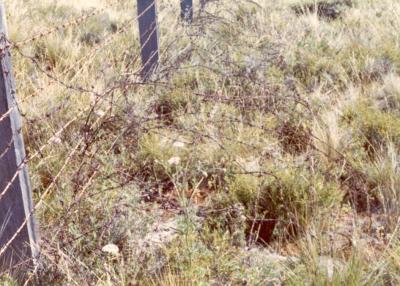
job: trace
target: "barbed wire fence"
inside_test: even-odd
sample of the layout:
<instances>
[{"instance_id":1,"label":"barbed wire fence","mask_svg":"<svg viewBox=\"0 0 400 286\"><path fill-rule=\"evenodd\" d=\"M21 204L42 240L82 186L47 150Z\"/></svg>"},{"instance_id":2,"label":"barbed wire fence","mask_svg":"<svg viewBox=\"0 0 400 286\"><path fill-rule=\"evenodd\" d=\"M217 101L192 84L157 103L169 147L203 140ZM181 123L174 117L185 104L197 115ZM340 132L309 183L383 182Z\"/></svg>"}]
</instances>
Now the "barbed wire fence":
<instances>
[{"instance_id":1,"label":"barbed wire fence","mask_svg":"<svg viewBox=\"0 0 400 286\"><path fill-rule=\"evenodd\" d=\"M1 271L10 271L18 276L37 264L39 252L38 239L39 235L34 217L36 210L42 207L46 199L57 186L57 182L74 157L82 157L82 163L79 167L76 176L85 166L95 161L96 151L87 156L89 147L95 139L97 129L106 120L114 104L110 99L116 93L137 85L146 85L159 65L159 53L165 52L169 47L159 50L158 43L159 37L158 24L162 24L162 19L157 19L156 0L137 2L137 15L112 28L112 32L93 44L89 51L58 73L50 67L43 64L46 54L42 58L36 54L32 55L26 48L39 43L47 38L79 27L94 18L121 4L120 1L114 1L100 9L94 9L21 40L11 41L7 34L4 3L1 3L2 27L1 51L2 57L2 82L5 86L2 91L1 130L2 131L0 165L2 171L0 200L2 208L0 213L2 228L0 244ZM19 116L23 116L27 125L35 124L38 119L30 119L28 114L22 112L20 105L32 98L28 95L21 101L16 97L14 82L10 59L10 51L25 59L39 74L43 74L51 84L57 85L70 93L56 106L46 112L44 120L49 119L55 114L64 110L75 93L92 96L92 103L83 109L56 130L53 130L45 142L33 147L26 156ZM109 83L102 90L74 83L84 68L94 62L101 52L117 41L119 36L129 33L138 22L142 55L129 55L129 49L138 44L129 45L122 57L132 56L127 65L137 68L123 74L116 72L115 80ZM43 153L59 143L65 132L80 120L84 120L84 126L81 127L83 135L65 156L61 168L51 176L33 205L29 178L26 166L43 159ZM76 198L71 205L66 208L66 214L82 199L86 189L90 188L102 165L91 166L91 173L86 184L76 186ZM182 1L180 15L183 21L191 23L193 19L193 1ZM95 112L101 105L105 108L100 114ZM157 120L156 118L141 118L142 121ZM158 84L156 79L149 84ZM71 73L75 73L71 78L67 75ZM112 148L104 153L109 154ZM62 231L61 227L57 232Z\"/></svg>"},{"instance_id":2,"label":"barbed wire fence","mask_svg":"<svg viewBox=\"0 0 400 286\"><path fill-rule=\"evenodd\" d=\"M240 62L232 62L225 53L213 51L224 31L213 30L213 44L205 47L197 42L204 34L205 26L214 22L229 23L223 16L204 12L206 1L202 0L199 15L195 15L192 0L181 1L181 7L175 7L175 14L154 0L138 1L137 14L109 25L109 29L98 38L89 33L79 37L82 27L90 21L113 9L124 9L126 4L134 12L134 4L118 0L109 3L100 9L94 9L21 40L12 41L5 31L5 18L3 17L1 45L2 78L0 84L0 165L0 269L4 272L17 272L38 265L39 247L44 244L52 246L46 249L56 260L61 258L58 249L68 253L68 246L92 233L103 235L112 228L116 217L122 217L121 211L115 208L112 213L101 215L101 225L91 225L90 216L83 206L112 189L121 189L131 184L139 186L143 199L155 198L166 208L177 209L176 204L167 205L168 195L159 191L175 188L171 179L159 178L151 182L147 179L152 171L139 162L142 158L131 158L127 162L121 158L137 151L141 135L149 133L166 138L168 142L176 142L186 135L190 138L189 146L212 141L227 157L235 158L234 150L228 150L223 143L235 144L244 148L261 150L259 143L247 142L245 138L238 138L233 129L226 134L218 129L225 125L250 128L256 134L272 132L272 128L262 122L256 124L246 117L246 112L254 110L264 114L272 114L279 118L283 143L290 132L299 132L302 142L286 142L295 146L296 152L304 146L323 153L313 144L311 131L298 126L289 126L286 114L301 115L305 118L315 116L315 112L297 92L289 87L290 98L277 98L271 95L281 87L281 83L270 83L256 72L261 66L278 59L279 47L271 47L259 64L243 69ZM194 86L196 98L188 97L194 102L215 102L226 105L227 109L216 119L212 110L182 108L172 116L173 108L168 102L155 102L153 98L129 98L145 89L146 94L167 94L185 88L174 82L172 73L181 72L179 79ZM43 43L58 37L69 37L74 30L79 40L85 42L84 54L77 55L73 61L56 66L51 49L43 49ZM219 74L226 81L231 81L230 90L211 91L204 88L196 88L195 83L185 79L185 70L199 69L203 73ZM10 53L20 62L29 67L24 69L31 74L17 74L17 80L26 80L30 83L24 91L24 99L19 98L12 81ZM269 170L250 170L237 160L234 172L274 177ZM40 93L46 93L49 89L57 98L37 103L40 109L33 114L28 110ZM38 221L40 233L33 218L39 210L43 218L51 211L59 213L47 226ZM208 166L210 174L192 176L199 178L206 176L220 176L224 169L224 162L219 166ZM234 96L239 85L248 86L249 97ZM75 234L67 229L81 219L85 227ZM262 156L281 160L271 148L266 148ZM217 126L217 131L202 129L200 125L209 122ZM180 30L163 38L160 32L166 26L171 30ZM66 192L65 199L52 201L55 192ZM137 22L140 30L139 40L134 38L132 31ZM32 204L30 182L26 166L30 167L34 204ZM192 57L209 59L195 63L185 63ZM223 62L231 70L219 70L215 63ZM189 117L193 125L179 122L180 117ZM87 242L86 248L95 251L99 248ZM229 107L235 107L243 113L229 112ZM170 135L160 132L160 127L168 128ZM26 155L22 140L23 134L27 145ZM130 167L131 162L138 163L139 168ZM193 153L187 161L197 160ZM20 127L19 116L23 119L24 127ZM341 153L337 160L345 160ZM25 279L27 285L33 275ZM51 237L39 235L52 233ZM93 275L97 275L80 264ZM157 19L157 5L160 12ZM4 14L4 6L0 6Z\"/></svg>"}]
</instances>

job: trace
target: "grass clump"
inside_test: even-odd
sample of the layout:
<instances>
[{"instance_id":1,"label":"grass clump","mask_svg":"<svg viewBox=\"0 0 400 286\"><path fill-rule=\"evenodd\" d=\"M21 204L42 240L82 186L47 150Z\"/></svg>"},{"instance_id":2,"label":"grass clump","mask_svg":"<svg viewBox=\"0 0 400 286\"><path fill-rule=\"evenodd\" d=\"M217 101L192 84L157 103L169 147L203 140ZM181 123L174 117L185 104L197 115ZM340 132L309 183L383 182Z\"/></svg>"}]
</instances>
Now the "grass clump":
<instances>
[{"instance_id":1,"label":"grass clump","mask_svg":"<svg viewBox=\"0 0 400 286\"><path fill-rule=\"evenodd\" d=\"M363 138L362 143L367 153L371 156L392 142L397 145L400 143L400 119L395 114L388 112L383 112L365 103L360 103L354 108L350 108L344 115L344 120L348 122L349 124L358 134L357 138Z\"/></svg>"},{"instance_id":2,"label":"grass clump","mask_svg":"<svg viewBox=\"0 0 400 286\"><path fill-rule=\"evenodd\" d=\"M229 186L229 189L237 200L245 206L250 228L259 227L260 229L252 229L256 234L263 228L265 233L259 233L261 241L267 242L271 241L275 226L277 223L279 228L275 229L275 234L295 236L306 230L307 226L315 215L321 215L321 210L328 212L339 204L342 200L343 195L336 183L327 181L324 177L319 174L312 174L310 171L298 166L288 164L280 170L275 170L263 177L248 175L236 175L232 180Z\"/></svg>"}]
</instances>

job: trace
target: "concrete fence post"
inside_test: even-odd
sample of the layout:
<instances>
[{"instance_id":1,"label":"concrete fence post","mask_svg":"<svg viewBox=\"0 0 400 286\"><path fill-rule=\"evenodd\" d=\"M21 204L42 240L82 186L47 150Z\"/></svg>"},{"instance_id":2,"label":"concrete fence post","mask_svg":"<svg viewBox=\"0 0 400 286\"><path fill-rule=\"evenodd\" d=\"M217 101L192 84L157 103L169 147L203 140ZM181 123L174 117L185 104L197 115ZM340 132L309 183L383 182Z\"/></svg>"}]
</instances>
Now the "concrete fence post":
<instances>
[{"instance_id":1,"label":"concrete fence post","mask_svg":"<svg viewBox=\"0 0 400 286\"><path fill-rule=\"evenodd\" d=\"M30 184L26 162L26 158L22 133L20 115L16 103L15 97L16 91L12 68L11 59L7 37L7 31L4 2L0 1L0 114L0 274L5 271L9 271L15 275L22 276L26 270L33 266L34 260L38 256L37 233L33 212L33 207Z\"/></svg>"},{"instance_id":2,"label":"concrete fence post","mask_svg":"<svg viewBox=\"0 0 400 286\"><path fill-rule=\"evenodd\" d=\"M181 0L181 18L188 23L192 23L193 19L193 0Z\"/></svg>"},{"instance_id":3,"label":"concrete fence post","mask_svg":"<svg viewBox=\"0 0 400 286\"><path fill-rule=\"evenodd\" d=\"M137 0L137 7L139 27L141 50L142 66L140 74L144 80L148 80L159 64L158 31L157 15L156 0Z\"/></svg>"}]
</instances>

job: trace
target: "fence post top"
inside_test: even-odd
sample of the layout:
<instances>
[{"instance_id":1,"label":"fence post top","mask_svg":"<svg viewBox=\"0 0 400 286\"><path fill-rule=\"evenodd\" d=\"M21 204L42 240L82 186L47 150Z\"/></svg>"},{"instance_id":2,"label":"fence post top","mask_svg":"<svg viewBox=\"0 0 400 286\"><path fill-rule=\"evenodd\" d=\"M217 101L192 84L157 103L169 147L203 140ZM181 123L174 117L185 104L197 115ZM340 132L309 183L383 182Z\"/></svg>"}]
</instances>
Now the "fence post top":
<instances>
[{"instance_id":1,"label":"fence post top","mask_svg":"<svg viewBox=\"0 0 400 286\"><path fill-rule=\"evenodd\" d=\"M0 0L0 33L1 33L7 36L8 34L8 30L6 18L5 8L4 1L2 0Z\"/></svg>"}]
</instances>

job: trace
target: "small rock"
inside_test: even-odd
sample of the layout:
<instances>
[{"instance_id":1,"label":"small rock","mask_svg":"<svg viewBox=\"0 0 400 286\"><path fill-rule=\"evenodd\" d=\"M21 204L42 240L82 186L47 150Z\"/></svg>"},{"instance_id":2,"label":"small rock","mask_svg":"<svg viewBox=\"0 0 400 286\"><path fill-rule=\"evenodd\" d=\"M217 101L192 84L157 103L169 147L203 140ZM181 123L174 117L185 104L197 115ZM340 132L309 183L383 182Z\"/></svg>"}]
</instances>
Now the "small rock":
<instances>
[{"instance_id":1,"label":"small rock","mask_svg":"<svg viewBox=\"0 0 400 286\"><path fill-rule=\"evenodd\" d=\"M111 243L106 245L102 248L103 253L104 252L115 256L119 255L119 249L117 245Z\"/></svg>"},{"instance_id":2,"label":"small rock","mask_svg":"<svg viewBox=\"0 0 400 286\"><path fill-rule=\"evenodd\" d=\"M184 148L185 147L185 143L178 141L177 141L173 143L173 147L178 148Z\"/></svg>"},{"instance_id":3,"label":"small rock","mask_svg":"<svg viewBox=\"0 0 400 286\"><path fill-rule=\"evenodd\" d=\"M62 142L61 138L57 136L54 136L50 138L49 142L53 144L58 145L62 143Z\"/></svg>"},{"instance_id":4,"label":"small rock","mask_svg":"<svg viewBox=\"0 0 400 286\"><path fill-rule=\"evenodd\" d=\"M180 164L181 160L181 158L176 156L177 157L172 157L167 161L169 165L176 165Z\"/></svg>"}]
</instances>

